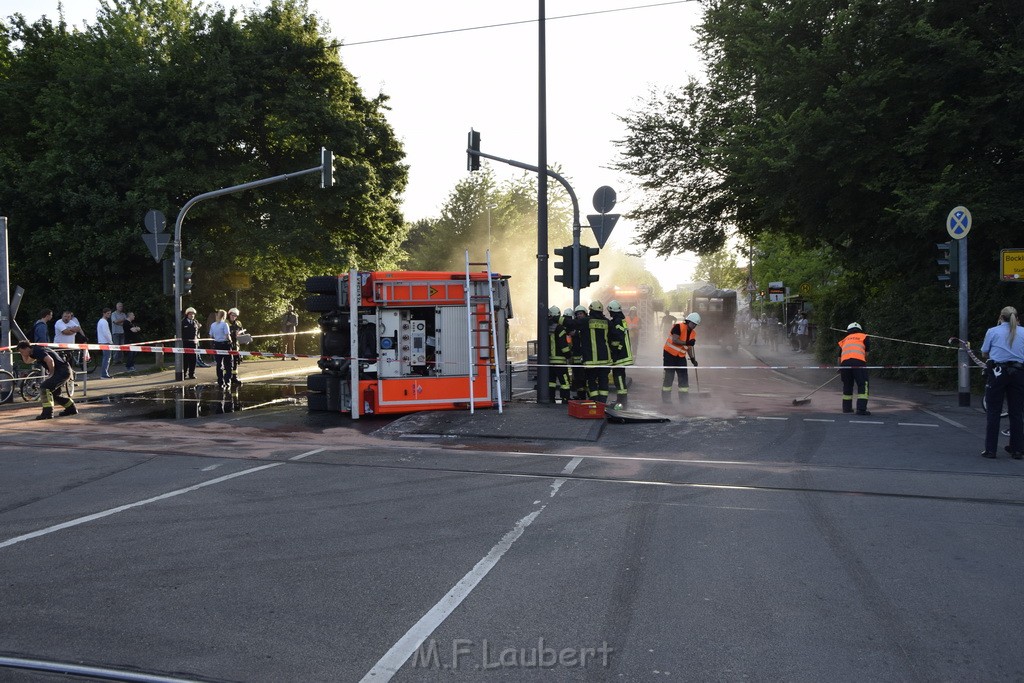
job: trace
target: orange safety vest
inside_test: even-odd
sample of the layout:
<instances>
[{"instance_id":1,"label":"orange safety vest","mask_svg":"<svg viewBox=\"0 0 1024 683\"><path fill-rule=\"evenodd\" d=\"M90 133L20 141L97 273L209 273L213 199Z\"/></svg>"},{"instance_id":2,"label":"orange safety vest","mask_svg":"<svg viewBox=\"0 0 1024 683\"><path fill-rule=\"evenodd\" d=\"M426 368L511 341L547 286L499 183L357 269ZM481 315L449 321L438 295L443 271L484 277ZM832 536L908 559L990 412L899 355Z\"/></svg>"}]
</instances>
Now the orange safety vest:
<instances>
[{"instance_id":1,"label":"orange safety vest","mask_svg":"<svg viewBox=\"0 0 1024 683\"><path fill-rule=\"evenodd\" d=\"M630 330L638 329L640 325L640 320L639 316L626 316L625 319L627 325Z\"/></svg>"},{"instance_id":2,"label":"orange safety vest","mask_svg":"<svg viewBox=\"0 0 1024 683\"><path fill-rule=\"evenodd\" d=\"M857 360L866 363L867 359L866 341L867 335L863 333L851 333L837 343L841 349L840 364L848 360Z\"/></svg>"},{"instance_id":3,"label":"orange safety vest","mask_svg":"<svg viewBox=\"0 0 1024 683\"><path fill-rule=\"evenodd\" d=\"M687 341L696 339L695 330L691 330L685 321L680 321L677 325L673 325L673 328L677 327L684 346L678 346L673 342L671 330L663 348L664 351L672 355L685 358L688 354L687 350L688 346Z\"/></svg>"}]
</instances>

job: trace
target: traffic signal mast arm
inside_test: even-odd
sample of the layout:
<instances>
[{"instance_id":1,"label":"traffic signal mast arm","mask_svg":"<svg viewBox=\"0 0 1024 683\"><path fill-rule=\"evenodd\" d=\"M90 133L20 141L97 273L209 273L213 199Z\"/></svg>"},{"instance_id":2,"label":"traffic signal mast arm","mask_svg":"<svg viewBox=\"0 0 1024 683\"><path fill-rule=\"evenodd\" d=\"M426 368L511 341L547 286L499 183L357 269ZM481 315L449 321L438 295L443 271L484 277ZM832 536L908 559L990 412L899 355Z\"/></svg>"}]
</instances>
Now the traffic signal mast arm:
<instances>
[{"instance_id":1,"label":"traffic signal mast arm","mask_svg":"<svg viewBox=\"0 0 1024 683\"><path fill-rule=\"evenodd\" d=\"M558 173L550 169L545 169L545 175L558 181L568 192L573 208L573 243L572 247L576 256L569 262L573 264L589 263L591 257L587 256L585 262L582 249L594 249L593 253L597 253L595 248L581 247L580 240L580 233L581 229L579 205L575 192L569 183ZM478 159L481 157L533 172L540 172L540 168L534 165L485 153L479 150L479 132L471 130L468 139L467 153L469 162L468 166L470 170L479 167ZM579 305L579 295L580 289L597 280L596 274L588 281L584 283L585 273L581 272L582 268L574 267L572 271L571 287L573 291L574 306ZM592 265L596 268L598 264L595 260Z\"/></svg>"}]
</instances>

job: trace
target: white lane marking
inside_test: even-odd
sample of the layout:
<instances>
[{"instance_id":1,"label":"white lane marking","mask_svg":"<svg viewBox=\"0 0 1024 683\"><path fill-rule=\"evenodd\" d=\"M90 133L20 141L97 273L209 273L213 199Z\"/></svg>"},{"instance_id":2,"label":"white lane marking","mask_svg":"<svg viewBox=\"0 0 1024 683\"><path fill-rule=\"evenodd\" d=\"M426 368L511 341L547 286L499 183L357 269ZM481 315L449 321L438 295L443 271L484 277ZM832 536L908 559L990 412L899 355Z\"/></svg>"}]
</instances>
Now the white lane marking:
<instances>
[{"instance_id":1,"label":"white lane marking","mask_svg":"<svg viewBox=\"0 0 1024 683\"><path fill-rule=\"evenodd\" d=\"M583 460L581 457L574 457L563 469L562 474L568 475L572 473L575 469ZM554 497L563 484L566 482L566 478L559 478L552 483L550 497Z\"/></svg>"},{"instance_id":2,"label":"white lane marking","mask_svg":"<svg viewBox=\"0 0 1024 683\"><path fill-rule=\"evenodd\" d=\"M936 428L940 426L936 424L922 423L897 422L897 425L901 426L924 427L929 427Z\"/></svg>"},{"instance_id":3,"label":"white lane marking","mask_svg":"<svg viewBox=\"0 0 1024 683\"><path fill-rule=\"evenodd\" d=\"M815 422L830 423L834 423L836 419L824 419L808 418L804 418L803 421L806 422Z\"/></svg>"},{"instance_id":4,"label":"white lane marking","mask_svg":"<svg viewBox=\"0 0 1024 683\"><path fill-rule=\"evenodd\" d=\"M947 418L939 414L926 409L921 408L922 412L926 413L951 425L963 429L967 429L965 426L953 420Z\"/></svg>"},{"instance_id":5,"label":"white lane marking","mask_svg":"<svg viewBox=\"0 0 1024 683\"><path fill-rule=\"evenodd\" d=\"M221 467L223 463L219 464L216 464L201 468L201 471L207 472L215 469Z\"/></svg>"},{"instance_id":6,"label":"white lane marking","mask_svg":"<svg viewBox=\"0 0 1024 683\"><path fill-rule=\"evenodd\" d=\"M431 633L461 604L544 509L544 505L518 521L512 529L436 604L396 642L361 680L364 683L375 681L389 681L422 644Z\"/></svg>"},{"instance_id":7,"label":"white lane marking","mask_svg":"<svg viewBox=\"0 0 1024 683\"><path fill-rule=\"evenodd\" d=\"M314 449L309 451L289 458L289 461L296 461L321 452L327 449L325 447Z\"/></svg>"},{"instance_id":8,"label":"white lane marking","mask_svg":"<svg viewBox=\"0 0 1024 683\"><path fill-rule=\"evenodd\" d=\"M856 420L850 420L850 424L866 424L879 425L883 425L886 423L883 421L878 421Z\"/></svg>"},{"instance_id":9,"label":"white lane marking","mask_svg":"<svg viewBox=\"0 0 1024 683\"><path fill-rule=\"evenodd\" d=\"M65 522L9 539L0 543L0 549L45 535L100 519L137 507L164 500L238 477L254 473L283 465L283 461L266 465L259 466L206 481L199 484L162 494L154 497L120 506Z\"/></svg>"},{"instance_id":10,"label":"white lane marking","mask_svg":"<svg viewBox=\"0 0 1024 683\"><path fill-rule=\"evenodd\" d=\"M789 419L788 417L781 417L761 416L757 416L756 419L759 420L772 420L785 421Z\"/></svg>"}]
</instances>

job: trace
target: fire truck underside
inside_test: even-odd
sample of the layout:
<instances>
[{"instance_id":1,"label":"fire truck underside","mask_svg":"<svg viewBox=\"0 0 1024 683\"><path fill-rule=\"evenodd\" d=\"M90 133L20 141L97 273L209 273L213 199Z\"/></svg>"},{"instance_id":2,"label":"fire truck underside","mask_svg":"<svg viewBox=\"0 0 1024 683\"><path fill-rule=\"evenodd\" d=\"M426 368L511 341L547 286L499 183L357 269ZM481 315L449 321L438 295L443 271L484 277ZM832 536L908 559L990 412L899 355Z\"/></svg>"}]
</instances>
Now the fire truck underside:
<instances>
[{"instance_id":1,"label":"fire truck underside","mask_svg":"<svg viewBox=\"0 0 1024 683\"><path fill-rule=\"evenodd\" d=\"M307 280L307 290L316 295L307 299L307 309L322 313L319 320L321 331L321 374L308 376L309 409L348 413L354 418L371 413L388 414L433 410L500 406L508 365L506 353L507 321L512 315L507 276L485 273L429 272L390 271L352 272L346 275L317 277ZM349 281L357 282L359 286L349 289Z\"/></svg>"}]
</instances>

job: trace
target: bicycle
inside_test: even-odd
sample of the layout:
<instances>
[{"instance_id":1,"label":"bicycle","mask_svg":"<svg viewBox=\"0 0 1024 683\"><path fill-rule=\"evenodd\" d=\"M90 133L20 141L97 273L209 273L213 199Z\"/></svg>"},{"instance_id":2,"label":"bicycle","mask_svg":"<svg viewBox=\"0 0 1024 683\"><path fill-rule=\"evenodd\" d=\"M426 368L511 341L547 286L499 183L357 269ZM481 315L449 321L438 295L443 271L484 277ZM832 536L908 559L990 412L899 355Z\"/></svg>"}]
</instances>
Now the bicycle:
<instances>
[{"instance_id":1,"label":"bicycle","mask_svg":"<svg viewBox=\"0 0 1024 683\"><path fill-rule=\"evenodd\" d=\"M17 380L13 374L5 369L0 368L0 404L6 403L12 400Z\"/></svg>"},{"instance_id":2,"label":"bicycle","mask_svg":"<svg viewBox=\"0 0 1024 683\"><path fill-rule=\"evenodd\" d=\"M20 380L20 393L23 400L27 402L31 402L39 400L42 390L42 384L47 375L44 368L36 366ZM74 396L76 385L75 370L71 366L69 378L64 385L64 394L70 398Z\"/></svg>"}]
</instances>

